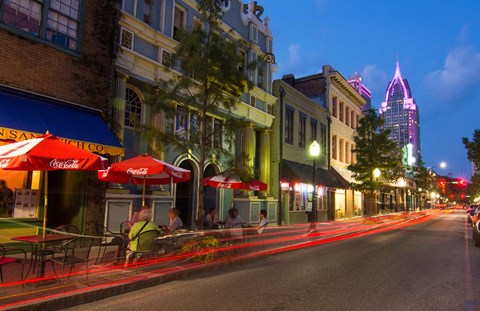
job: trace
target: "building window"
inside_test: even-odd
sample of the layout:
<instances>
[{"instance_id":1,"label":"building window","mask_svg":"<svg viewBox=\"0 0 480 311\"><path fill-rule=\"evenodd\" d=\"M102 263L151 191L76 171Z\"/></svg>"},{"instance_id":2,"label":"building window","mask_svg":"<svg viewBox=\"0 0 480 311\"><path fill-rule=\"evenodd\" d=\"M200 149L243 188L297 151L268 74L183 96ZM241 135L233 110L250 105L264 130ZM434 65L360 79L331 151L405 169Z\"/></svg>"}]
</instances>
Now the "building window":
<instances>
[{"instance_id":1,"label":"building window","mask_svg":"<svg viewBox=\"0 0 480 311\"><path fill-rule=\"evenodd\" d=\"M320 126L320 138L321 154L323 154L326 158L327 154L327 128L325 124L321 123Z\"/></svg>"},{"instance_id":2,"label":"building window","mask_svg":"<svg viewBox=\"0 0 480 311\"><path fill-rule=\"evenodd\" d=\"M350 143L348 142L346 142L345 149L346 156L345 157L345 162L346 164L350 164Z\"/></svg>"},{"instance_id":3,"label":"building window","mask_svg":"<svg viewBox=\"0 0 480 311\"><path fill-rule=\"evenodd\" d=\"M213 141L213 147L216 148L221 148L222 146L222 138L223 123L222 121L218 119L214 119L214 123L213 136L214 140Z\"/></svg>"},{"instance_id":4,"label":"building window","mask_svg":"<svg viewBox=\"0 0 480 311\"><path fill-rule=\"evenodd\" d=\"M356 115L356 127L354 128L358 128L359 126L359 115Z\"/></svg>"},{"instance_id":5,"label":"building window","mask_svg":"<svg viewBox=\"0 0 480 311\"><path fill-rule=\"evenodd\" d=\"M173 33L173 39L177 40L178 42L179 31L185 29L186 21L186 14L185 9L182 8L178 6L176 6L174 12Z\"/></svg>"},{"instance_id":6,"label":"building window","mask_svg":"<svg viewBox=\"0 0 480 311\"><path fill-rule=\"evenodd\" d=\"M333 97L332 98L332 116L336 118L337 118L337 97L335 96Z\"/></svg>"},{"instance_id":7,"label":"building window","mask_svg":"<svg viewBox=\"0 0 480 311\"><path fill-rule=\"evenodd\" d=\"M288 107L286 108L285 117L285 129L284 138L285 142L289 144L293 144L293 128L294 114L294 110Z\"/></svg>"},{"instance_id":8,"label":"building window","mask_svg":"<svg viewBox=\"0 0 480 311\"><path fill-rule=\"evenodd\" d=\"M342 122L344 122L344 103L342 102L340 102L339 107L339 120Z\"/></svg>"},{"instance_id":9,"label":"building window","mask_svg":"<svg viewBox=\"0 0 480 311\"><path fill-rule=\"evenodd\" d=\"M332 157L333 159L337 159L337 137L335 134L332 138L332 143L331 141L332 147Z\"/></svg>"},{"instance_id":10,"label":"building window","mask_svg":"<svg viewBox=\"0 0 480 311\"><path fill-rule=\"evenodd\" d=\"M299 113L299 136L298 134L299 139L298 146L301 148L305 148L306 140L306 115L302 113Z\"/></svg>"},{"instance_id":11,"label":"building window","mask_svg":"<svg viewBox=\"0 0 480 311\"><path fill-rule=\"evenodd\" d=\"M194 16L193 25L194 30L204 30L204 24L201 19L197 16Z\"/></svg>"},{"instance_id":12,"label":"building window","mask_svg":"<svg viewBox=\"0 0 480 311\"><path fill-rule=\"evenodd\" d=\"M129 127L133 127L140 124L141 120L142 110L142 103L140 98L138 94L133 90L127 87L126 92L126 96L125 119L125 126Z\"/></svg>"},{"instance_id":13,"label":"building window","mask_svg":"<svg viewBox=\"0 0 480 311\"><path fill-rule=\"evenodd\" d=\"M351 146L351 163L354 164L356 163L355 152L354 153L355 146L353 143Z\"/></svg>"},{"instance_id":14,"label":"building window","mask_svg":"<svg viewBox=\"0 0 480 311\"><path fill-rule=\"evenodd\" d=\"M317 120L313 119L311 119L311 142L314 142L312 141L317 140L317 122L318 124Z\"/></svg>"},{"instance_id":15,"label":"building window","mask_svg":"<svg viewBox=\"0 0 480 311\"><path fill-rule=\"evenodd\" d=\"M255 107L256 107L256 97L252 95L250 95L250 106Z\"/></svg>"},{"instance_id":16,"label":"building window","mask_svg":"<svg viewBox=\"0 0 480 311\"><path fill-rule=\"evenodd\" d=\"M272 39L271 39L267 37L266 42L266 46L267 52L271 53L273 50L273 43Z\"/></svg>"},{"instance_id":17,"label":"building window","mask_svg":"<svg viewBox=\"0 0 480 311\"><path fill-rule=\"evenodd\" d=\"M344 162L344 141L345 140L341 139L339 141L339 160L342 162Z\"/></svg>"},{"instance_id":18,"label":"building window","mask_svg":"<svg viewBox=\"0 0 480 311\"><path fill-rule=\"evenodd\" d=\"M171 65L172 54L171 53L167 51L162 49L162 56L161 61L162 65L166 66L167 67L171 67L172 63Z\"/></svg>"},{"instance_id":19,"label":"building window","mask_svg":"<svg viewBox=\"0 0 480 311\"><path fill-rule=\"evenodd\" d=\"M347 105L345 115L345 122L347 126L350 126L350 109Z\"/></svg>"},{"instance_id":20,"label":"building window","mask_svg":"<svg viewBox=\"0 0 480 311\"><path fill-rule=\"evenodd\" d=\"M200 122L199 117L197 112L193 111L190 114L190 130L189 128L190 137L198 137L200 129Z\"/></svg>"},{"instance_id":21,"label":"building window","mask_svg":"<svg viewBox=\"0 0 480 311\"><path fill-rule=\"evenodd\" d=\"M0 21L6 25L23 31L31 35L47 40L65 48L72 50L78 50L78 41L80 17L80 0L50 0L50 2L30 0L6 0L1 8ZM47 11L43 8L48 5Z\"/></svg>"},{"instance_id":22,"label":"building window","mask_svg":"<svg viewBox=\"0 0 480 311\"><path fill-rule=\"evenodd\" d=\"M264 82L264 77L265 65L264 61L259 57L257 57L257 87L261 88L262 90Z\"/></svg>"},{"instance_id":23,"label":"building window","mask_svg":"<svg viewBox=\"0 0 480 311\"><path fill-rule=\"evenodd\" d=\"M134 33L122 27L121 29L120 36L120 45L130 50L134 49L133 48L134 37Z\"/></svg>"},{"instance_id":24,"label":"building window","mask_svg":"<svg viewBox=\"0 0 480 311\"><path fill-rule=\"evenodd\" d=\"M247 73L246 72L246 52L243 50L239 50L239 52L238 65L237 65L239 72Z\"/></svg>"},{"instance_id":25,"label":"building window","mask_svg":"<svg viewBox=\"0 0 480 311\"><path fill-rule=\"evenodd\" d=\"M251 40L255 42L256 44L258 41L258 30L257 26L256 26L253 24L251 24L252 28L251 26Z\"/></svg>"},{"instance_id":26,"label":"building window","mask_svg":"<svg viewBox=\"0 0 480 311\"><path fill-rule=\"evenodd\" d=\"M355 129L356 128L355 125L355 114L353 110L351 112L350 123L351 121L351 128Z\"/></svg>"}]
</instances>

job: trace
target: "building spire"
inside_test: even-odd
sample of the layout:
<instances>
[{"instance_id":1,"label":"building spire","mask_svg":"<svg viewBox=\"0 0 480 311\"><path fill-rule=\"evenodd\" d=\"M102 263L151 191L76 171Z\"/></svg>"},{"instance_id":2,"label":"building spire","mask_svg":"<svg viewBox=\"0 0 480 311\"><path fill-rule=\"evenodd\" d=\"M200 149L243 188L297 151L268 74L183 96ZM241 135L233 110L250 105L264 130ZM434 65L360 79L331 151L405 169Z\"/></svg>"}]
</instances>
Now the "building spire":
<instances>
[{"instance_id":1,"label":"building spire","mask_svg":"<svg viewBox=\"0 0 480 311\"><path fill-rule=\"evenodd\" d=\"M398 55L397 54L396 64L396 68L394 78L394 80L396 76L397 77L401 79L402 79L401 76L400 67L398 59Z\"/></svg>"}]
</instances>

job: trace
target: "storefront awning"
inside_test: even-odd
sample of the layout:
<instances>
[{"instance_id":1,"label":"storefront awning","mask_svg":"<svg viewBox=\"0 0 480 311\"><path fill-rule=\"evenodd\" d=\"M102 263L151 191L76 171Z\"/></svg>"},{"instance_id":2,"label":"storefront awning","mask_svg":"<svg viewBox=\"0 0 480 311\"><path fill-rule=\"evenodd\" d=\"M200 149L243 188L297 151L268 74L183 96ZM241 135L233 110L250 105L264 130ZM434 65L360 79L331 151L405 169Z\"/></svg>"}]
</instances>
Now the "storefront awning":
<instances>
[{"instance_id":1,"label":"storefront awning","mask_svg":"<svg viewBox=\"0 0 480 311\"><path fill-rule=\"evenodd\" d=\"M102 119L100 110L75 105L18 91L0 87L0 104L2 108L0 115L0 140L19 141L29 139L41 134L45 134L47 131L74 146L93 152L115 156L124 154L124 148Z\"/></svg>"},{"instance_id":2,"label":"storefront awning","mask_svg":"<svg viewBox=\"0 0 480 311\"><path fill-rule=\"evenodd\" d=\"M297 181L300 182L313 184L313 166L295 162L287 160L283 160L282 171L282 179L286 179L293 182ZM317 183L326 187L335 188L346 189L351 187L348 185L344 185L331 171L319 168L317 168L317 173L316 175Z\"/></svg>"}]
</instances>

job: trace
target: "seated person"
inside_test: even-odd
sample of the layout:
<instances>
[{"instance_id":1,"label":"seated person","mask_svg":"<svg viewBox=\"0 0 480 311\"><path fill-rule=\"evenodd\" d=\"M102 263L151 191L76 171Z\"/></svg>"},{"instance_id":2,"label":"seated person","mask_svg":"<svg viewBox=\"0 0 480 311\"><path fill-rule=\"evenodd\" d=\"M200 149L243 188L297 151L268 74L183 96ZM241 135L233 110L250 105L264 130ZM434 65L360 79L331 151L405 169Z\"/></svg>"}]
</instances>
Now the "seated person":
<instances>
[{"instance_id":1,"label":"seated person","mask_svg":"<svg viewBox=\"0 0 480 311\"><path fill-rule=\"evenodd\" d=\"M138 221L139 221L139 214L144 210L150 210L150 214L151 213L151 209L150 206L146 205L143 205L141 209L134 212L129 222L129 229L131 229L134 224Z\"/></svg>"},{"instance_id":2,"label":"seated person","mask_svg":"<svg viewBox=\"0 0 480 311\"><path fill-rule=\"evenodd\" d=\"M259 215L260 221L257 227L256 228L258 234L264 233L263 232L265 228L268 224L269 223L267 219L266 220L267 212L268 211L261 209Z\"/></svg>"},{"instance_id":3,"label":"seated person","mask_svg":"<svg viewBox=\"0 0 480 311\"><path fill-rule=\"evenodd\" d=\"M173 233L179 229L183 229L183 223L179 216L179 211L177 208L173 208L169 210L169 215L170 223L168 228L164 225L162 226L162 230L163 230L170 234Z\"/></svg>"},{"instance_id":4,"label":"seated person","mask_svg":"<svg viewBox=\"0 0 480 311\"><path fill-rule=\"evenodd\" d=\"M205 216L204 221L204 227L208 229L217 228L219 228L218 227L217 223L218 219L217 211L215 207L211 207L213 208L210 208L209 213Z\"/></svg>"},{"instance_id":5,"label":"seated person","mask_svg":"<svg viewBox=\"0 0 480 311\"><path fill-rule=\"evenodd\" d=\"M226 218L225 223L225 228L234 229L230 233L231 236L241 236L243 235L242 224L243 223L242 219L238 214L238 210L235 208L231 208L229 211L229 216Z\"/></svg>"},{"instance_id":6,"label":"seated person","mask_svg":"<svg viewBox=\"0 0 480 311\"><path fill-rule=\"evenodd\" d=\"M152 214L150 209L143 209L139 214L139 219L131 228L128 236L129 236L130 241L128 245L126 264L128 263L128 259L138 250L138 236L143 232L154 230L159 230L154 222L150 221Z\"/></svg>"}]
</instances>

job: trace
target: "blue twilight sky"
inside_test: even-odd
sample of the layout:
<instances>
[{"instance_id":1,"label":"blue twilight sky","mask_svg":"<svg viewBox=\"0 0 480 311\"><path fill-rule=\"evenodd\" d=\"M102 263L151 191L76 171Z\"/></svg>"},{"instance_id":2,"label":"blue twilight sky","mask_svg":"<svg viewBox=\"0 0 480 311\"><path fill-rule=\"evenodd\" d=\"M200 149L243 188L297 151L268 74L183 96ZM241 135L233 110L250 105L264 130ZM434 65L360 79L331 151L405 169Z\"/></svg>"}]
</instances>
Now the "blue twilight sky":
<instances>
[{"instance_id":1,"label":"blue twilight sky","mask_svg":"<svg viewBox=\"0 0 480 311\"><path fill-rule=\"evenodd\" d=\"M468 178L471 174L471 166L466 157L466 151L461 141L462 136L471 139L474 129L480 128L480 0L405 0L401 1L387 0L257 0L265 9L262 17L269 16L274 39L274 52L278 68L273 78L278 79L291 72L298 77L320 72L323 64L330 64L346 78L358 71L362 75L366 86L372 91L372 106L378 109L384 97L388 82L393 78L397 53L403 78L408 80L420 112L421 140L422 154L428 168L445 160L447 168L439 173Z\"/></svg>"}]
</instances>

